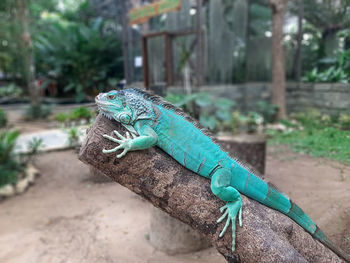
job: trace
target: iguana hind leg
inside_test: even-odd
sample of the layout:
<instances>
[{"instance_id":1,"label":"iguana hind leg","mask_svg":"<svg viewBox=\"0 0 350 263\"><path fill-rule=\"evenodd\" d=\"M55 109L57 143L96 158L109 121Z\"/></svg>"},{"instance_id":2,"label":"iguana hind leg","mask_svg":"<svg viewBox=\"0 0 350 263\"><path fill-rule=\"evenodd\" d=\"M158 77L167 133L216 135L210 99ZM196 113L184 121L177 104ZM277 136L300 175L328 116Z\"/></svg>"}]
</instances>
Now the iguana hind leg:
<instances>
[{"instance_id":1,"label":"iguana hind leg","mask_svg":"<svg viewBox=\"0 0 350 263\"><path fill-rule=\"evenodd\" d=\"M225 225L223 229L219 235L219 237L222 237L231 223L232 227L232 251L236 250L235 249L235 241L236 223L237 214L238 216L239 225L242 226L242 200L239 192L234 188L230 184L230 179L231 175L229 170L222 168L216 171L212 177L211 182L211 188L212 192L222 200L227 201L226 205L220 208L220 212L224 214L216 221L219 223L223 221L227 217Z\"/></svg>"}]
</instances>

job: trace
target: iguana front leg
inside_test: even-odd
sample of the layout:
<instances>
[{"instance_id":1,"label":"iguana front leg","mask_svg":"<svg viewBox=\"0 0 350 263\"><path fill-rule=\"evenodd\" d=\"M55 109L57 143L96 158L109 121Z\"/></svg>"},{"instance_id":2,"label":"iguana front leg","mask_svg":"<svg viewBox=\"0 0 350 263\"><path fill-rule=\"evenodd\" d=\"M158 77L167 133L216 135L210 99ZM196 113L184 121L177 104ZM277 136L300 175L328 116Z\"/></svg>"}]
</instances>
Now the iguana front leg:
<instances>
[{"instance_id":1,"label":"iguana front leg","mask_svg":"<svg viewBox=\"0 0 350 263\"><path fill-rule=\"evenodd\" d=\"M151 127L143 127L138 130L140 136L136 136L132 133L126 132L126 136L122 136L118 131L114 130L114 134L118 137L118 139L110 136L106 134L103 135L103 137L119 144L118 146L112 149L107 150L103 148L102 152L106 154L115 152L119 150L123 150L119 155L118 153L117 158L123 157L129 151L147 149L157 144L158 138L157 134L153 130Z\"/></svg>"}]
</instances>

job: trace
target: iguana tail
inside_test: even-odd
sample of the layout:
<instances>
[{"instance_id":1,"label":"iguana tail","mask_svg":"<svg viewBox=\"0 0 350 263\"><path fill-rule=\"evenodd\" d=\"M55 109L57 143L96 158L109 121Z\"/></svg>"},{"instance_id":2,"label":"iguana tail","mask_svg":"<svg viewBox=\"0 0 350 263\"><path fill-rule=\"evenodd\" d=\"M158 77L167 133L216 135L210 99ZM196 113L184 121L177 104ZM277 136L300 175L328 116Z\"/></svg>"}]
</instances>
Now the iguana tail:
<instances>
[{"instance_id":1,"label":"iguana tail","mask_svg":"<svg viewBox=\"0 0 350 263\"><path fill-rule=\"evenodd\" d=\"M236 166L239 169L243 169L244 173L242 170L238 173L236 169L233 169L232 173L232 186L245 195L256 200L265 205L281 212L291 218L308 232L316 239L318 240L338 255L350 263L350 255L345 252L330 241L307 214L299 207L290 200L288 196L284 195L271 185L262 180L242 167ZM235 176L235 175L239 174L241 176Z\"/></svg>"}]
</instances>

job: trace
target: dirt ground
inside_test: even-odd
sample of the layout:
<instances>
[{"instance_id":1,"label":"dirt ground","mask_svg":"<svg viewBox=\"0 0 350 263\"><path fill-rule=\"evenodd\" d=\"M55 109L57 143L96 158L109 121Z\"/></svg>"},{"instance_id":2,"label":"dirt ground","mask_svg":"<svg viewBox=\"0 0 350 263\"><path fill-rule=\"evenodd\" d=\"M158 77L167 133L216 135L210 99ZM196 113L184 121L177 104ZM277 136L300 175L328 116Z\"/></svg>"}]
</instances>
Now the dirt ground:
<instances>
[{"instance_id":1,"label":"dirt ground","mask_svg":"<svg viewBox=\"0 0 350 263\"><path fill-rule=\"evenodd\" d=\"M174 262L194 263L225 262L222 256L217 253L215 249L211 248L199 252L173 256L169 256L153 248L148 241L151 205L117 183L94 183L91 179L88 168L77 160L76 154L72 151L47 153L38 159L37 165L42 175L26 193L0 202L0 262L6 263L83 262L129 262L133 263L144 262ZM272 148L268 150L267 165L267 179L271 181L308 212L322 228L344 248L350 247L350 168L335 162L294 154L284 148Z\"/></svg>"},{"instance_id":2,"label":"dirt ground","mask_svg":"<svg viewBox=\"0 0 350 263\"><path fill-rule=\"evenodd\" d=\"M92 104L76 104L56 105L52 107L51 116L47 119L31 121L29 122L23 119L24 112L27 105L21 104L17 105L5 105L7 106L2 105L1 108L5 111L8 118L8 126L13 127L17 130L22 134L29 133L33 133L43 131L41 130L56 129L60 127L59 123L55 120L55 116L57 113L64 112L66 113L77 107L88 107L91 111L97 107Z\"/></svg>"},{"instance_id":3,"label":"dirt ground","mask_svg":"<svg viewBox=\"0 0 350 263\"><path fill-rule=\"evenodd\" d=\"M327 235L333 241L349 253L350 253L350 166L321 158L315 158L305 155L293 153L285 147L279 147L275 148L269 148L267 156L267 180L275 184L279 189L285 193L307 213Z\"/></svg>"}]
</instances>

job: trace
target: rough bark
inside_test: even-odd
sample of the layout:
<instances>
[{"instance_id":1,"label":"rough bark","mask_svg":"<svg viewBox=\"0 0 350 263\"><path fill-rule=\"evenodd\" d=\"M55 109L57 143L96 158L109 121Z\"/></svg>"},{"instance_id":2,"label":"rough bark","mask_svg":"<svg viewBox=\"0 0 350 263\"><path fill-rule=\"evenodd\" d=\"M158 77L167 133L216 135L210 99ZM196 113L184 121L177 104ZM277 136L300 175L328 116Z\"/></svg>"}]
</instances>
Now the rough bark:
<instances>
[{"instance_id":1,"label":"rough bark","mask_svg":"<svg viewBox=\"0 0 350 263\"><path fill-rule=\"evenodd\" d=\"M285 96L286 84L285 67L285 63L283 43L283 34L284 16L286 8L287 0L270 0L270 4L272 12L272 103L278 105L278 110L277 119L286 118L286 107Z\"/></svg>"},{"instance_id":2,"label":"rough bark","mask_svg":"<svg viewBox=\"0 0 350 263\"><path fill-rule=\"evenodd\" d=\"M82 146L79 156L80 160L93 166L112 178L117 182L140 195L157 207L201 232L229 262L281 262L313 262L317 263L328 262L344 262L332 252L314 239L300 227L287 217L252 200L243 196L243 227L237 226L236 252L231 252L231 230L227 231L223 238L219 239L218 236L225 222L219 224L215 222L220 216L219 208L225 204L212 194L210 187L210 181L186 169L165 153L160 148L154 147L147 150L130 152L121 159L117 159L114 154L106 155L102 153L102 149L116 147L113 143L103 138L103 134L112 135L114 130L124 133L125 129L118 124L99 115L93 125L89 130L87 137Z\"/></svg>"},{"instance_id":3,"label":"rough bark","mask_svg":"<svg viewBox=\"0 0 350 263\"><path fill-rule=\"evenodd\" d=\"M293 67L293 74L296 81L299 82L301 81L301 72L302 68L301 59L302 43L303 33L303 21L302 23L303 18L304 8L304 4L303 0L300 0L296 3L298 3L298 25L297 42L297 46L296 51L294 56Z\"/></svg>"},{"instance_id":4,"label":"rough bark","mask_svg":"<svg viewBox=\"0 0 350 263\"><path fill-rule=\"evenodd\" d=\"M25 0L17 0L17 19L20 24L20 38L21 36L20 43L23 66L22 64L22 77L24 85L28 92L30 97L31 107L40 107L40 99L38 95L38 88L35 81L35 76L34 53L34 49L31 34L29 28L29 18L27 2L29 2Z\"/></svg>"}]
</instances>

